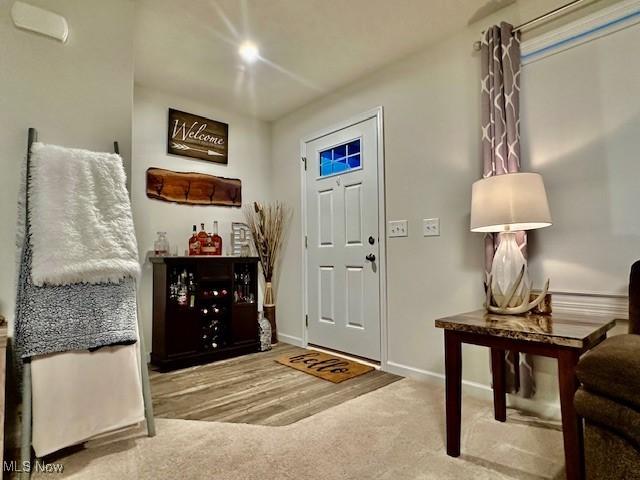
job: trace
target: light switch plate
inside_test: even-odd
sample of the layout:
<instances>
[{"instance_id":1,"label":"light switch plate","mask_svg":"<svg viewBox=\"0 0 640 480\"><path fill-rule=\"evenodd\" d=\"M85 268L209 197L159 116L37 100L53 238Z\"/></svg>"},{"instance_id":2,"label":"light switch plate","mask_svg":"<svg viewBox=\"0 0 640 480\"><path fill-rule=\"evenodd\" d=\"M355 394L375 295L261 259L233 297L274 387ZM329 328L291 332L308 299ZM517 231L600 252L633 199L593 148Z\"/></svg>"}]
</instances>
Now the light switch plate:
<instances>
[{"instance_id":1,"label":"light switch plate","mask_svg":"<svg viewBox=\"0 0 640 480\"><path fill-rule=\"evenodd\" d=\"M408 237L408 220L399 220L397 221L389 221L388 224L389 228L388 231L388 235L390 238L395 237Z\"/></svg>"},{"instance_id":2,"label":"light switch plate","mask_svg":"<svg viewBox=\"0 0 640 480\"><path fill-rule=\"evenodd\" d=\"M432 218L428 219L423 219L423 236L427 237L430 236L440 236L440 222L439 218Z\"/></svg>"}]
</instances>

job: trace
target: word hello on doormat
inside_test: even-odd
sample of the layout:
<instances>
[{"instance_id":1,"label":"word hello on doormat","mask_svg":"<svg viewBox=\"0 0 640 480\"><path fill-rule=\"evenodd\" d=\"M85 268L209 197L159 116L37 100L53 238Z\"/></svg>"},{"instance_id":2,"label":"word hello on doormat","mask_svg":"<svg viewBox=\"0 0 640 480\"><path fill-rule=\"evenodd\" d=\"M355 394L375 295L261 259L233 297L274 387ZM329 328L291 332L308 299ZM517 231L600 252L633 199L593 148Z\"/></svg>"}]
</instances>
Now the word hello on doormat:
<instances>
[{"instance_id":1,"label":"word hello on doormat","mask_svg":"<svg viewBox=\"0 0 640 480\"><path fill-rule=\"evenodd\" d=\"M286 355L275 360L279 363L295 369L335 383L339 383L350 378L356 377L374 370L373 367L343 358L322 352L314 351L309 351L305 353Z\"/></svg>"}]
</instances>

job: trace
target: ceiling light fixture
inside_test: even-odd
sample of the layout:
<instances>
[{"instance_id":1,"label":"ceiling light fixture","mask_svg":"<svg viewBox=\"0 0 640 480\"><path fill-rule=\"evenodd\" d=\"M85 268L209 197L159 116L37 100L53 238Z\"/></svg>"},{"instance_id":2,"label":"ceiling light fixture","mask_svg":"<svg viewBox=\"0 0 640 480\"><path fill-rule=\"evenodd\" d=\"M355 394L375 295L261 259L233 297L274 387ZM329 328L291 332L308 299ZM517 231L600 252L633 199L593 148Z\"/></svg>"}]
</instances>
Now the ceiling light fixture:
<instances>
[{"instance_id":1,"label":"ceiling light fixture","mask_svg":"<svg viewBox=\"0 0 640 480\"><path fill-rule=\"evenodd\" d=\"M254 43L249 41L245 41L239 46L238 52L241 57L245 62L250 63L254 63L259 57L259 51L257 47Z\"/></svg>"}]
</instances>

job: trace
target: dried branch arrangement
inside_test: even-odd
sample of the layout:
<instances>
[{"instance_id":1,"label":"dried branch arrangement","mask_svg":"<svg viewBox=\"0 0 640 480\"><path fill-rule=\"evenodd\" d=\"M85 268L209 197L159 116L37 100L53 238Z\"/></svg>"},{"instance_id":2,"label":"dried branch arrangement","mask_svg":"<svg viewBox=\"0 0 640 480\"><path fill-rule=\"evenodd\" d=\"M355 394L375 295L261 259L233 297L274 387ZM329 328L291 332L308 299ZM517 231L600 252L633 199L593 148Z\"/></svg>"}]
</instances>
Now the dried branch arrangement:
<instances>
[{"instance_id":1,"label":"dried branch arrangement","mask_svg":"<svg viewBox=\"0 0 640 480\"><path fill-rule=\"evenodd\" d=\"M281 250L284 238L284 233L291 214L290 208L281 202L274 202L265 204L255 203L244 206L244 212L247 223L251 231L254 242L260 261L267 285L271 283ZM273 298L267 298L267 293L271 293L271 285L268 285L267 292L265 292L265 304L269 304L273 303Z\"/></svg>"}]
</instances>

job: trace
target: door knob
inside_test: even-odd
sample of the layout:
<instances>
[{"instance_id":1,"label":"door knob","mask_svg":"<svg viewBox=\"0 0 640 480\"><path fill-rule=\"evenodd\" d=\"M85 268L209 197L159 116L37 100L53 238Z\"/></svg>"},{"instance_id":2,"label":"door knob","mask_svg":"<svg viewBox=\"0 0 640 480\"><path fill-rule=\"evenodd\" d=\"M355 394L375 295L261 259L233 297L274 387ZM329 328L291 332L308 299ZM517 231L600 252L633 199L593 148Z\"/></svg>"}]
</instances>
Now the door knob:
<instances>
[{"instance_id":1,"label":"door knob","mask_svg":"<svg viewBox=\"0 0 640 480\"><path fill-rule=\"evenodd\" d=\"M370 253L364 258L369 261L374 262L376 258L374 254Z\"/></svg>"}]
</instances>

